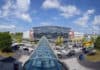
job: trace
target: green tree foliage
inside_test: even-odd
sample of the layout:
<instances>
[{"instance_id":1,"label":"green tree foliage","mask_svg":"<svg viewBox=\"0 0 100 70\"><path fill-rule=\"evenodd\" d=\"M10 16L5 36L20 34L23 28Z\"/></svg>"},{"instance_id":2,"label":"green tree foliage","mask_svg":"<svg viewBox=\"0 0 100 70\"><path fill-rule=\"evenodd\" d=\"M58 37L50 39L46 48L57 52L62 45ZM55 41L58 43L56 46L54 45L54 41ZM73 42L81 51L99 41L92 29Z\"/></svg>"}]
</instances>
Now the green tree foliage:
<instances>
[{"instance_id":1,"label":"green tree foliage","mask_svg":"<svg viewBox=\"0 0 100 70\"><path fill-rule=\"evenodd\" d=\"M91 37L91 40L94 44L95 42L95 37Z\"/></svg>"},{"instance_id":2,"label":"green tree foliage","mask_svg":"<svg viewBox=\"0 0 100 70\"><path fill-rule=\"evenodd\" d=\"M12 39L19 43L22 42L22 37L23 33L19 32L15 33L16 34L12 33L11 35Z\"/></svg>"},{"instance_id":3,"label":"green tree foliage","mask_svg":"<svg viewBox=\"0 0 100 70\"><path fill-rule=\"evenodd\" d=\"M90 36L92 37L88 40L87 41L87 37L84 37L82 40L82 44L83 44L90 41L91 42L94 44L95 42L95 37Z\"/></svg>"},{"instance_id":4,"label":"green tree foliage","mask_svg":"<svg viewBox=\"0 0 100 70\"><path fill-rule=\"evenodd\" d=\"M63 37L59 36L58 37L56 41L56 45L60 45L60 47L63 43Z\"/></svg>"},{"instance_id":5,"label":"green tree foliage","mask_svg":"<svg viewBox=\"0 0 100 70\"><path fill-rule=\"evenodd\" d=\"M9 32L0 32L0 50L6 52L10 52L11 50L11 48L12 40L10 35Z\"/></svg>"},{"instance_id":6,"label":"green tree foliage","mask_svg":"<svg viewBox=\"0 0 100 70\"><path fill-rule=\"evenodd\" d=\"M86 40L85 36L82 40L82 45Z\"/></svg>"},{"instance_id":7,"label":"green tree foliage","mask_svg":"<svg viewBox=\"0 0 100 70\"><path fill-rule=\"evenodd\" d=\"M96 49L99 49L100 51L100 36L98 36L96 40L94 45Z\"/></svg>"}]
</instances>

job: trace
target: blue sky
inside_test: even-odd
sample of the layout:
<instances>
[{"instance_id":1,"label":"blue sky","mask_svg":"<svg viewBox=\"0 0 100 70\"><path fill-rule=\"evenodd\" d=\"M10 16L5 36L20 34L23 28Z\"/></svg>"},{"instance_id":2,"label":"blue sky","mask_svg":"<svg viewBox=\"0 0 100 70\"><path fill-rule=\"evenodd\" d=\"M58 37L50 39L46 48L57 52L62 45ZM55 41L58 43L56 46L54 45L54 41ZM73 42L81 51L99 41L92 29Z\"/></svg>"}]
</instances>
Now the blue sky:
<instances>
[{"instance_id":1,"label":"blue sky","mask_svg":"<svg viewBox=\"0 0 100 70\"><path fill-rule=\"evenodd\" d=\"M0 0L0 31L6 31L17 32L21 32L29 30L33 27L38 26L44 26L48 25L59 26L68 27L72 28L72 30L80 32L89 33L96 32L96 33L100 32L100 1L98 0Z\"/></svg>"}]
</instances>

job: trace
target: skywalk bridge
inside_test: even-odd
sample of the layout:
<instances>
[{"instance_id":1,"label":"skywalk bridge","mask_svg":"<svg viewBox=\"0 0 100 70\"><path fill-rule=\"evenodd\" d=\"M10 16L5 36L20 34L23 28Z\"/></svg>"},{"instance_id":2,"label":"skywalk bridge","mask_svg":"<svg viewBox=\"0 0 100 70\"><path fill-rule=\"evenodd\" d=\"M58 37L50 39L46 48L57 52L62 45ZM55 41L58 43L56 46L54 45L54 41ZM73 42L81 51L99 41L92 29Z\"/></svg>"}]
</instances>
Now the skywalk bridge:
<instances>
[{"instance_id":1,"label":"skywalk bridge","mask_svg":"<svg viewBox=\"0 0 100 70\"><path fill-rule=\"evenodd\" d=\"M47 37L42 37L39 42L38 45L38 46L29 59L25 64L24 66L24 70L64 70L63 66L62 65L58 60L56 56L51 48L47 39L45 38Z\"/></svg>"}]
</instances>

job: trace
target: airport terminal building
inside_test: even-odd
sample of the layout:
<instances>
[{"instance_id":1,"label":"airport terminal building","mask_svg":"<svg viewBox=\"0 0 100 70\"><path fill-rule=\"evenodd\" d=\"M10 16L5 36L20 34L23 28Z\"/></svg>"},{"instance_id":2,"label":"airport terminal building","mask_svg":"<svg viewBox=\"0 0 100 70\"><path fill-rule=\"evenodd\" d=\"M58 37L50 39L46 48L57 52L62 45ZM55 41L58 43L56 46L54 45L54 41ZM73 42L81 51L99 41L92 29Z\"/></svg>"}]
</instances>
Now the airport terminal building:
<instances>
[{"instance_id":1,"label":"airport terminal building","mask_svg":"<svg viewBox=\"0 0 100 70\"><path fill-rule=\"evenodd\" d=\"M69 33L71 29L66 27L54 26L41 26L39 27L35 27L31 28L33 29L33 36L35 41L40 39L42 36L46 36L49 40L54 41L56 39L57 39L58 36L60 36L64 38L64 42L65 41L69 40Z\"/></svg>"}]
</instances>

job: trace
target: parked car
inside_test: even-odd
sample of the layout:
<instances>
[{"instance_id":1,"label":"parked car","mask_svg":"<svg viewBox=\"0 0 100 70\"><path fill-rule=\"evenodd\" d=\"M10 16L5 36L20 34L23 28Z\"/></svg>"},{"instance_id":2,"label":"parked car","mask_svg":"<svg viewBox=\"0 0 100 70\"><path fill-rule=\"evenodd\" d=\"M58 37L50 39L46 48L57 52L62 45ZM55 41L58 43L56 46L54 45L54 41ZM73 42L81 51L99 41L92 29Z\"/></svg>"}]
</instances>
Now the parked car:
<instances>
[{"instance_id":1,"label":"parked car","mask_svg":"<svg viewBox=\"0 0 100 70\"><path fill-rule=\"evenodd\" d=\"M23 50L28 51L30 50L27 48L23 48Z\"/></svg>"},{"instance_id":2,"label":"parked car","mask_svg":"<svg viewBox=\"0 0 100 70\"><path fill-rule=\"evenodd\" d=\"M19 50L19 45L15 45L11 47L13 48L11 49L15 50Z\"/></svg>"},{"instance_id":3,"label":"parked car","mask_svg":"<svg viewBox=\"0 0 100 70\"><path fill-rule=\"evenodd\" d=\"M75 50L70 50L68 54L66 55L69 57L76 55L75 54Z\"/></svg>"},{"instance_id":4,"label":"parked car","mask_svg":"<svg viewBox=\"0 0 100 70\"><path fill-rule=\"evenodd\" d=\"M58 58L63 58L67 56L70 57L75 55L75 50L72 50L68 49L70 50L60 50L57 54Z\"/></svg>"}]
</instances>

